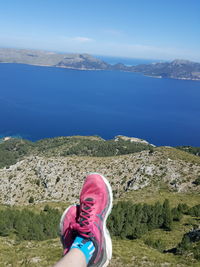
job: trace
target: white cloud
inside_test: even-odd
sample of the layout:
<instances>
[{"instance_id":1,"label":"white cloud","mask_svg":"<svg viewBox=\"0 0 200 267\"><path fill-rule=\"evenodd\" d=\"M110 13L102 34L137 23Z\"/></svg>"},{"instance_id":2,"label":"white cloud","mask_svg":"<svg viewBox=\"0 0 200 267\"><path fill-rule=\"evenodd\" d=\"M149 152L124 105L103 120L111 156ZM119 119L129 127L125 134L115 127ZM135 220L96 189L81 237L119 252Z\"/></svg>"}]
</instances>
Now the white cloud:
<instances>
[{"instance_id":1,"label":"white cloud","mask_svg":"<svg viewBox=\"0 0 200 267\"><path fill-rule=\"evenodd\" d=\"M94 41L93 39L86 37L77 36L77 37L70 38L70 40L75 41L80 43L84 43Z\"/></svg>"},{"instance_id":2,"label":"white cloud","mask_svg":"<svg viewBox=\"0 0 200 267\"><path fill-rule=\"evenodd\" d=\"M105 51L103 55L111 55L121 57L137 58L156 59L172 60L176 58L184 59L188 59L196 61L199 61L200 56L199 51L193 51L180 47L167 47L155 46L139 44L113 43L105 43L101 44L101 46L102 51ZM102 53L100 52L100 50L98 54Z\"/></svg>"}]
</instances>

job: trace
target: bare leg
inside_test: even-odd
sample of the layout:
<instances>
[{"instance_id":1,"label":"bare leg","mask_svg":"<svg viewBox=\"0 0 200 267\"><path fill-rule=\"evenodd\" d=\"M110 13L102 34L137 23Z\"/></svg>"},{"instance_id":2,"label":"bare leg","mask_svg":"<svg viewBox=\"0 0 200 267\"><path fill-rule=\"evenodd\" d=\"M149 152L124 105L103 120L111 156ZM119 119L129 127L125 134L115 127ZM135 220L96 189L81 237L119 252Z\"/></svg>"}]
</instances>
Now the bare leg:
<instances>
[{"instance_id":1,"label":"bare leg","mask_svg":"<svg viewBox=\"0 0 200 267\"><path fill-rule=\"evenodd\" d=\"M73 248L60 260L52 267L86 267L86 260L84 254L79 249Z\"/></svg>"}]
</instances>

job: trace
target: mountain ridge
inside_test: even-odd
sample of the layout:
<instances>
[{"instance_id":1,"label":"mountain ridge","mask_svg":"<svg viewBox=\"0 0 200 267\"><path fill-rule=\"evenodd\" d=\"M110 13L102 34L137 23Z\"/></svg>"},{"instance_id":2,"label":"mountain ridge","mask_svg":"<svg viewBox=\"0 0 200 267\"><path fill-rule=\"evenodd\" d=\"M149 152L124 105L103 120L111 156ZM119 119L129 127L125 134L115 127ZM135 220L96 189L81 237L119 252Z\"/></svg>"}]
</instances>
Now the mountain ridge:
<instances>
[{"instance_id":1,"label":"mountain ridge","mask_svg":"<svg viewBox=\"0 0 200 267\"><path fill-rule=\"evenodd\" d=\"M188 60L176 59L171 62L167 62L146 64L142 64L134 66L127 66L122 63L118 63L112 65L101 60L88 54L84 53L83 54L71 53L64 54L39 50L23 49L0 48L0 63L14 63L27 64L41 66L45 66L65 68L81 70L110 70L132 72L136 72L141 73L147 76L158 78L167 78L187 80L200 80L200 63L194 62Z\"/></svg>"},{"instance_id":2,"label":"mountain ridge","mask_svg":"<svg viewBox=\"0 0 200 267\"><path fill-rule=\"evenodd\" d=\"M176 59L171 62L159 63L146 64L140 65L133 67L133 71L143 73L144 75L161 78L169 78L187 80L200 80L200 63L198 63L186 60Z\"/></svg>"},{"instance_id":3,"label":"mountain ridge","mask_svg":"<svg viewBox=\"0 0 200 267\"><path fill-rule=\"evenodd\" d=\"M174 148L166 147L154 147L143 140L119 136L110 142L98 137L63 137L41 140L35 143L20 139L8 139L0 144L0 161L12 154L19 153L15 160L2 166L0 170L0 203L8 205L28 205L31 196L37 204L44 201L68 201L72 202L77 201L82 182L87 173L94 172L99 172L106 176L110 181L116 198L121 197L129 192L140 190L143 188L152 188L155 192L164 186L169 191L174 192L197 193L200 187L198 178L200 173L200 157L188 153Z\"/></svg>"}]
</instances>

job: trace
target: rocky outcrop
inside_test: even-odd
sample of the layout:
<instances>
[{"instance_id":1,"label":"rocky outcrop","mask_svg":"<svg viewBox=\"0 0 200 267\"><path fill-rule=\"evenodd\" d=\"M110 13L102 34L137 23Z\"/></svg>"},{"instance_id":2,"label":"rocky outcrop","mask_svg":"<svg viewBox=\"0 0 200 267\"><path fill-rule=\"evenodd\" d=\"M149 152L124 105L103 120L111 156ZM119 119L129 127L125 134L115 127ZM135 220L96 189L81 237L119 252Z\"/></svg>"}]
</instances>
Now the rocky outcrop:
<instances>
[{"instance_id":1,"label":"rocky outcrop","mask_svg":"<svg viewBox=\"0 0 200 267\"><path fill-rule=\"evenodd\" d=\"M118 197L131 190L137 190L149 186L154 186L156 191L164 183L171 190L178 192L185 192L196 191L200 188L192 183L200 173L200 164L188 162L183 160L170 158L162 149L153 152L145 151L133 154L121 156L106 157L102 158L98 157L80 157L76 156L66 157L52 157L30 156L12 166L6 168L0 169L0 203L7 204L28 204L30 197L34 197L34 202L53 201L68 201L73 202L78 199L81 186L86 175L91 172L99 172L106 176L110 181L115 197Z\"/></svg>"},{"instance_id":2,"label":"rocky outcrop","mask_svg":"<svg viewBox=\"0 0 200 267\"><path fill-rule=\"evenodd\" d=\"M58 67L71 68L83 70L105 70L109 69L109 64L106 63L98 59L87 54L70 54L72 55L65 56L62 61L61 61L55 66Z\"/></svg>"},{"instance_id":3,"label":"rocky outcrop","mask_svg":"<svg viewBox=\"0 0 200 267\"><path fill-rule=\"evenodd\" d=\"M119 135L115 137L114 140L115 142L116 140L116 142L120 140L129 141L132 143L132 142L146 144L146 145L150 145L151 144L147 141L146 140L134 137L130 137ZM155 147L154 144L153 146Z\"/></svg>"},{"instance_id":4,"label":"rocky outcrop","mask_svg":"<svg viewBox=\"0 0 200 267\"><path fill-rule=\"evenodd\" d=\"M155 77L166 78L180 79L191 80L200 80L200 63L190 61L186 60L182 60L176 59L175 61L169 62L158 63L148 64L139 65L132 67L132 71L139 72L149 76Z\"/></svg>"}]
</instances>

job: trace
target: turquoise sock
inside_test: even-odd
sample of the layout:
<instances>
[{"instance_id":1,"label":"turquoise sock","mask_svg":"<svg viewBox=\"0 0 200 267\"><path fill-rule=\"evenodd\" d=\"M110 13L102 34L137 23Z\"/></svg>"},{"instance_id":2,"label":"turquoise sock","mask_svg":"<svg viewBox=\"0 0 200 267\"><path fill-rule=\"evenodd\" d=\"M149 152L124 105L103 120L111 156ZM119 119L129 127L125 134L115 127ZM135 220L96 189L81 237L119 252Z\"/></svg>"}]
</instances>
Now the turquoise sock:
<instances>
[{"instance_id":1,"label":"turquoise sock","mask_svg":"<svg viewBox=\"0 0 200 267\"><path fill-rule=\"evenodd\" d=\"M87 265L92 256L95 250L95 249L94 245L92 241L84 238L80 236L77 236L74 241L70 249L70 250L74 248L77 248L81 250L85 256L86 260Z\"/></svg>"}]
</instances>

